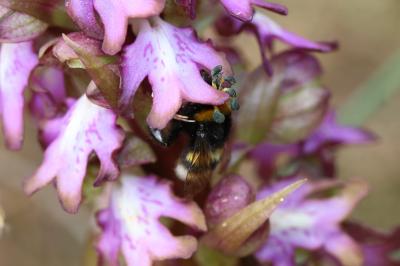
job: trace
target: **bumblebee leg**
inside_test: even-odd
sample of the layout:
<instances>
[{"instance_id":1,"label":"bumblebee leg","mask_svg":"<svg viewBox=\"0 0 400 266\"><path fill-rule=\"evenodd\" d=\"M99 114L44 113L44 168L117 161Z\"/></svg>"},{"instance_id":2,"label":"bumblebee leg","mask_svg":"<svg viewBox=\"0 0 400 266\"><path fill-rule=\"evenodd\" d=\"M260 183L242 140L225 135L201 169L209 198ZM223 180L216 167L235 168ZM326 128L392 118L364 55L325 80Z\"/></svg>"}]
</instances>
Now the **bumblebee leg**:
<instances>
[{"instance_id":1,"label":"bumblebee leg","mask_svg":"<svg viewBox=\"0 0 400 266\"><path fill-rule=\"evenodd\" d=\"M150 133L154 140L155 140L159 143L165 146L167 146L171 145L173 141L177 138L178 135L181 130L181 123L178 121L172 121L166 128L162 130L149 127L149 129Z\"/></svg>"}]
</instances>

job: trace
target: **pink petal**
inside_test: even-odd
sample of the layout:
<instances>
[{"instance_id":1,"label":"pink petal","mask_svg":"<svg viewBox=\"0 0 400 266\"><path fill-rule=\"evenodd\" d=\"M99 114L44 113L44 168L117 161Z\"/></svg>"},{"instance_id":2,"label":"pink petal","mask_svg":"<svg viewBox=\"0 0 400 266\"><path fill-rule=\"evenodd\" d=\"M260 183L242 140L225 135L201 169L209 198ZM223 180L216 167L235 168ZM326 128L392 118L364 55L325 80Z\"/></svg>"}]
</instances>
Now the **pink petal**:
<instances>
[{"instance_id":1,"label":"pink petal","mask_svg":"<svg viewBox=\"0 0 400 266\"><path fill-rule=\"evenodd\" d=\"M314 42L306 39L296 34L286 30L281 27L275 22L271 19L265 15L259 12L256 12L251 23L251 24L259 42L261 54L263 59L263 63L268 72L270 72L270 68L269 63L264 51L267 48L272 48L272 40L276 38L289 45L297 48L310 50L314 51L325 52L329 52L337 48L337 43L332 43Z\"/></svg>"},{"instance_id":2,"label":"pink petal","mask_svg":"<svg viewBox=\"0 0 400 266\"><path fill-rule=\"evenodd\" d=\"M125 39L129 18L146 18L160 14L163 9L165 4L165 0L143 0L139 1L121 0L94 0L94 5L101 18L104 25L105 31L103 46L104 53L115 54L120 51Z\"/></svg>"},{"instance_id":3,"label":"pink petal","mask_svg":"<svg viewBox=\"0 0 400 266\"><path fill-rule=\"evenodd\" d=\"M258 41L264 67L268 73L272 73L272 69L264 49L271 49L273 46L273 40L277 39L295 48L321 52L328 52L337 49L337 43L333 42L313 42L291 32L286 30L279 25L263 13L256 12L252 20L244 23L236 19L225 16L220 18L216 23L216 27L219 34L223 36L231 36L236 34L243 30L246 30L254 33Z\"/></svg>"},{"instance_id":4,"label":"pink petal","mask_svg":"<svg viewBox=\"0 0 400 266\"><path fill-rule=\"evenodd\" d=\"M59 134L47 148L44 155L44 159L41 165L34 175L27 179L24 185L24 188L27 194L31 194L49 183L54 179L56 180L58 193L63 207L69 212L76 212L81 201L81 193L83 180L85 176L89 155L94 151L101 162L99 173L95 182L98 183L104 180L112 180L118 177L119 170L113 159L113 153L121 147L124 136L122 132L115 124L116 116L111 110L100 107L90 102L84 94L70 109L63 118Z\"/></svg>"},{"instance_id":5,"label":"pink petal","mask_svg":"<svg viewBox=\"0 0 400 266\"><path fill-rule=\"evenodd\" d=\"M83 31L87 35L98 39L102 38L104 34L102 28L97 21L95 11L94 12L93 0L66 0L66 9L68 14Z\"/></svg>"},{"instance_id":6,"label":"pink petal","mask_svg":"<svg viewBox=\"0 0 400 266\"><path fill-rule=\"evenodd\" d=\"M337 233L330 236L328 241L326 241L324 247L327 252L331 254L335 257L340 261L342 265L347 266L359 266L363 265L363 256L362 251L360 247L357 242L347 235L341 232L337 232Z\"/></svg>"},{"instance_id":7,"label":"pink petal","mask_svg":"<svg viewBox=\"0 0 400 266\"><path fill-rule=\"evenodd\" d=\"M339 124L336 120L336 115L334 111L330 111L332 112L328 112L323 122L320 126L307 140L304 145L304 153L312 153L317 151L325 145L346 144L363 144L371 142L375 139L375 136L369 132L360 128L353 127Z\"/></svg>"},{"instance_id":8,"label":"pink petal","mask_svg":"<svg viewBox=\"0 0 400 266\"><path fill-rule=\"evenodd\" d=\"M261 41L265 45L270 45L271 38L277 38L286 43L294 47L299 48L318 51L324 52L328 52L333 50L334 48L332 44L326 43L320 43L311 41L304 38L300 36L286 30L279 25L274 21L267 16L259 12L256 12L253 19L251 23L256 27L257 33Z\"/></svg>"},{"instance_id":9,"label":"pink petal","mask_svg":"<svg viewBox=\"0 0 400 266\"><path fill-rule=\"evenodd\" d=\"M354 244L355 242L340 229L340 224L351 212L357 204L366 194L367 189L365 183L358 181L352 181L345 184L336 181L307 183L289 196L271 216L270 221L270 240L260 249L256 255L260 261L272 261L276 263L283 258L288 258L293 257L295 248L299 247L310 250L314 250L322 248L329 252L342 262L347 261L352 261L359 262L361 252L358 246ZM340 192L337 195L322 199L306 198L313 194L318 193L328 189L337 189L340 188ZM261 191L258 197L262 198L266 197L293 180L288 180L276 184ZM340 243L348 245L340 247L336 244ZM333 240L339 241L335 244Z\"/></svg>"},{"instance_id":10,"label":"pink petal","mask_svg":"<svg viewBox=\"0 0 400 266\"><path fill-rule=\"evenodd\" d=\"M233 0L220 0L223 5L228 12L233 16L243 21L249 21L252 19L254 11L252 5L258 6L272 11L278 13L285 15L287 14L287 8L279 4L269 3L262 0L239 0L241 1Z\"/></svg>"},{"instance_id":11,"label":"pink petal","mask_svg":"<svg viewBox=\"0 0 400 266\"><path fill-rule=\"evenodd\" d=\"M9 149L16 150L21 148L23 140L23 111L24 101L23 92L28 83L29 76L31 71L36 65L38 61L37 56L33 50L31 42L22 42L20 43L5 43L1 45L0 60L0 99L1 117L3 125L3 131L5 138L6 145Z\"/></svg>"},{"instance_id":12,"label":"pink petal","mask_svg":"<svg viewBox=\"0 0 400 266\"><path fill-rule=\"evenodd\" d=\"M222 65L226 74L232 72L225 59L218 54L208 43L202 43L198 41L192 30L177 28L157 18L153 27L146 21L142 21L139 34L135 42L126 49L123 62L123 79L121 101L121 108L127 112L133 97L138 87L145 77L148 76L153 90L153 106L148 118L148 124L154 128L163 128L179 109L183 101L187 101L208 104L221 104L228 98L227 94L214 89L203 80L200 75L200 68L204 67L210 70L218 65Z\"/></svg>"},{"instance_id":13,"label":"pink petal","mask_svg":"<svg viewBox=\"0 0 400 266\"><path fill-rule=\"evenodd\" d=\"M124 176L122 180L122 186L114 188L109 208L99 212L98 221L103 231L97 246L101 262L107 262L111 265L118 265L118 258L117 254L121 251L128 266L151 266L153 261L176 258L189 258L197 248L197 242L195 238L189 235L174 237L165 226L160 223L160 217L169 217L180 221L198 230L206 230L205 219L199 207L193 202L185 202L173 195L170 184L163 181L159 181L154 176L146 177Z\"/></svg>"}]
</instances>

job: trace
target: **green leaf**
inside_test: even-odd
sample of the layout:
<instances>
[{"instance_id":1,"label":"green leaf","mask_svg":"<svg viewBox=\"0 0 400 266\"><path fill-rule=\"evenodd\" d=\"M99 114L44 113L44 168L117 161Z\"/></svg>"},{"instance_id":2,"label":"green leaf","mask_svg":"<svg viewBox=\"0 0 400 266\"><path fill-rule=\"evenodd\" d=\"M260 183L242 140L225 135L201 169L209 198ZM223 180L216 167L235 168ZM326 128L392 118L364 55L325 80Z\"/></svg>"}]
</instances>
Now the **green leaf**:
<instances>
[{"instance_id":1,"label":"green leaf","mask_svg":"<svg viewBox=\"0 0 400 266\"><path fill-rule=\"evenodd\" d=\"M389 58L376 72L373 76L364 83L361 87L356 90L339 110L338 114L338 118L341 123L355 125L362 125L383 106L392 99L396 92L400 91L400 51Z\"/></svg>"},{"instance_id":2,"label":"green leaf","mask_svg":"<svg viewBox=\"0 0 400 266\"><path fill-rule=\"evenodd\" d=\"M294 182L281 190L266 198L255 202L242 209L216 226L201 239L204 244L228 254L235 255L242 246L256 230L257 230L267 221L274 210L283 202L286 197L307 181L305 179Z\"/></svg>"},{"instance_id":3,"label":"green leaf","mask_svg":"<svg viewBox=\"0 0 400 266\"><path fill-rule=\"evenodd\" d=\"M111 107L116 109L118 105L120 82L120 76L117 74L118 70L116 66L110 65L107 63L113 62L108 56L104 55L98 55L91 53L91 50L85 46L86 43L75 41L68 37L67 35L63 34L63 38L69 47L76 53L92 79L107 101Z\"/></svg>"},{"instance_id":4,"label":"green leaf","mask_svg":"<svg viewBox=\"0 0 400 266\"><path fill-rule=\"evenodd\" d=\"M231 256L227 256L223 254L216 250L211 249L204 245L200 244L197 252L195 255L195 262L196 260L198 266L236 266L240 265L238 259Z\"/></svg>"}]
</instances>

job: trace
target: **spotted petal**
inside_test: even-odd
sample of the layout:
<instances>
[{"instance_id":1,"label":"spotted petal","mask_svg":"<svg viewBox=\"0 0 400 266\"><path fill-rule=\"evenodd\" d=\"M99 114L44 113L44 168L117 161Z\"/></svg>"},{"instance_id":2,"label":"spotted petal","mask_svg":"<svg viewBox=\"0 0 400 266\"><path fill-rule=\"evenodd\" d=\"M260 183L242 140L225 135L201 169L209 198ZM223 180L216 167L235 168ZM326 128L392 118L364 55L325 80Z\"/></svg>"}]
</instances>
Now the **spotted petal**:
<instances>
[{"instance_id":1,"label":"spotted petal","mask_svg":"<svg viewBox=\"0 0 400 266\"><path fill-rule=\"evenodd\" d=\"M178 110L182 104L182 100L207 104L221 104L228 98L227 94L214 89L201 78L200 68L204 67L210 70L218 65L222 65L225 72L229 74L231 70L225 59L214 50L209 43L200 43L191 29L184 29L175 27L157 18L153 27L146 21L142 21L139 34L135 42L126 49L123 61L123 90L121 98L121 109L129 111L130 104L135 93L143 79L148 76L153 92L153 105L147 120L150 126L156 128L163 128Z\"/></svg>"},{"instance_id":2,"label":"spotted petal","mask_svg":"<svg viewBox=\"0 0 400 266\"><path fill-rule=\"evenodd\" d=\"M8 148L14 150L21 148L23 139L23 111L24 101L23 92L28 83L29 76L31 71L38 62L37 55L34 53L31 42L23 42L19 43L5 43L1 45L0 60L0 106L1 118L3 125L3 132L5 137L5 141Z\"/></svg>"},{"instance_id":3,"label":"spotted petal","mask_svg":"<svg viewBox=\"0 0 400 266\"><path fill-rule=\"evenodd\" d=\"M309 183L302 187L297 191L290 195L280 207L271 215L270 222L271 229L269 238L266 243L256 254L258 260L263 262L270 261L277 265L294 265L294 249L300 247L309 250L323 249L327 252L334 256L345 266L358 266L362 265L362 253L360 248L353 239L349 236L341 229L340 224L350 213L360 199L364 197L366 193L366 185L359 181L352 181L346 184L342 184L338 182L321 182ZM283 181L271 187L267 187L259 193L258 197L263 198L278 190L292 181ZM324 198L312 198L311 196L328 191L340 189L340 192L335 196Z\"/></svg>"},{"instance_id":4,"label":"spotted petal","mask_svg":"<svg viewBox=\"0 0 400 266\"><path fill-rule=\"evenodd\" d=\"M197 248L197 242L195 238L189 235L174 237L165 226L160 223L160 217L166 217L178 220L198 230L206 231L205 219L199 207L194 202L185 202L173 195L170 184L159 180L153 176L143 177L130 176L124 175L122 179L122 185L113 189L110 205L107 209L100 211L97 217L103 232L98 242L97 247L101 263L114 266L118 264L118 253L122 253L128 266L151 266L153 261L177 258L189 258Z\"/></svg>"},{"instance_id":5,"label":"spotted petal","mask_svg":"<svg viewBox=\"0 0 400 266\"><path fill-rule=\"evenodd\" d=\"M88 162L88 158L91 153L95 152L100 161L101 166L96 180L96 184L102 181L115 179L119 174L119 170L113 159L113 153L122 146L123 134L119 128L115 125L116 116L112 111L91 103L84 94L70 109L66 114L62 120L61 127L59 134L47 148L44 155L44 160L34 175L27 179L24 185L26 193L31 194L41 188L55 179L59 196L63 207L69 212L76 212L81 201L81 193L83 180L85 176Z\"/></svg>"},{"instance_id":6,"label":"spotted petal","mask_svg":"<svg viewBox=\"0 0 400 266\"><path fill-rule=\"evenodd\" d=\"M254 11L252 6L256 6L267 9L280 14L287 15L287 8L282 5L274 3L270 3L263 0L220 0L222 4L229 13L233 16L243 21L249 21L252 19Z\"/></svg>"}]
</instances>

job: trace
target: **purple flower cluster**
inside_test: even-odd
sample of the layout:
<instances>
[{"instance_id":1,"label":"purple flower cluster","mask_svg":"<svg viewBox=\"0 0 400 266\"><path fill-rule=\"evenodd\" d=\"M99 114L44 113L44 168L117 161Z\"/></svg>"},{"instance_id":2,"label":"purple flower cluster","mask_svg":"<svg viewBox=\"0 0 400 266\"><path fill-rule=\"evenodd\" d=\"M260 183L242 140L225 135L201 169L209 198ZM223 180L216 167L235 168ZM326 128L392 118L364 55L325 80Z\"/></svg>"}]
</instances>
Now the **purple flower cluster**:
<instances>
[{"instance_id":1,"label":"purple flower cluster","mask_svg":"<svg viewBox=\"0 0 400 266\"><path fill-rule=\"evenodd\" d=\"M34 174L24 181L24 191L30 195L52 182L55 186L62 206L68 213L76 213L85 199L95 198L96 218L101 231L95 243L100 265L118 265L122 258L127 265L183 265L181 259L189 259L193 265L225 265L224 260L231 259L238 265L247 265L249 260L262 265L321 265L326 262L347 266L376 265L396 265L388 254L399 247L397 230L388 236L346 220L356 205L367 193L367 185L359 180L341 181L335 170L335 150L349 144L363 144L374 140L374 135L364 130L339 124L329 103L330 91L318 81L323 69L311 52L330 52L336 48L336 43L310 41L281 27L264 13L262 8L286 16L287 7L262 0L220 0L221 7L211 0L135 0L18 0L5 0L0 2L0 112L6 146L12 150L20 150L23 140L23 118L25 101L37 127L39 141L44 150L43 161ZM225 157L212 175L209 188L194 199L180 197L182 184L173 171L185 140L182 136L173 147L161 148L152 140L148 129L167 130L181 107L191 103L222 107L236 95L232 91L216 89L214 80L208 83L204 73L211 73L220 65L226 80L234 74L239 77L237 91L241 109L233 116L234 126L225 147ZM233 73L232 69L245 69L240 48L229 47L230 40L242 32L255 34L260 50L263 65L249 73ZM193 25L207 21L207 9L219 14L210 24L226 42L218 50L210 40L205 41L195 33ZM273 48L276 39L291 47L278 54ZM257 171L245 171L246 162L255 167ZM229 64L227 58L233 55L235 59ZM29 98L23 97L26 90Z\"/></svg>"}]
</instances>

